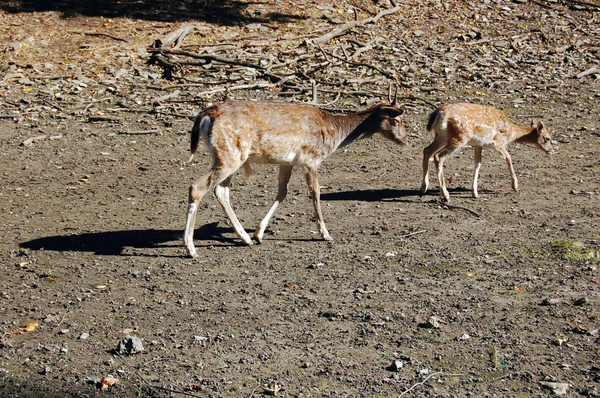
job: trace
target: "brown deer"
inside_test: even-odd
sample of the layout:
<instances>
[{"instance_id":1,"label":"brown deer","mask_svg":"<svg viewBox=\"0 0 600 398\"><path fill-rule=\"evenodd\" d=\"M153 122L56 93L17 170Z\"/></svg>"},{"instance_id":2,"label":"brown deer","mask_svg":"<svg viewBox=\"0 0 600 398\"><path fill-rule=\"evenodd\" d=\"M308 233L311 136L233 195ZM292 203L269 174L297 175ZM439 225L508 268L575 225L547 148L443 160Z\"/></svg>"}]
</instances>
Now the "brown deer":
<instances>
[{"instance_id":1,"label":"brown deer","mask_svg":"<svg viewBox=\"0 0 600 398\"><path fill-rule=\"evenodd\" d=\"M248 177L252 172L250 163L279 164L279 184L275 201L255 231L254 238L258 243L262 242L264 232L279 203L285 199L289 180L294 166L302 166L305 171L305 177L312 199L320 236L325 240L332 240L323 220L320 202L320 190L317 174L317 170L321 162L339 147L343 147L360 138L369 137L378 132L397 144L406 144L406 134L403 127L402 112L397 106L395 97L391 105L379 104L363 111L347 115L333 114L310 105L243 101L228 101L208 108L198 114L191 133L191 152L193 157L198 148L200 137L205 142L213 161L210 171L190 186L184 240L188 255L194 257L198 256L193 241L195 218L199 203L208 191L214 189L216 197L229 219L236 233L245 244L251 245L252 241L233 211L229 199L229 187L232 175L240 166L244 168Z\"/></svg>"},{"instance_id":2,"label":"brown deer","mask_svg":"<svg viewBox=\"0 0 600 398\"><path fill-rule=\"evenodd\" d=\"M515 142L535 144L550 155L554 153L548 129L540 122L532 121L531 127L522 127L515 124L502 112L492 107L467 103L443 104L431 114L428 123L427 130L436 134L433 142L423 150L423 177L420 191L423 195L427 190L429 185L428 174L429 159L433 156L437 171L441 194L447 202L450 198L446 186L443 171L444 162L447 157L466 145L473 145L474 152L475 171L472 188L472 194L474 198L478 197L477 187L479 170L481 165L481 154L484 146L491 146L503 156L509 168L512 178L512 188L518 192L518 182L507 147L508 143Z\"/></svg>"}]
</instances>

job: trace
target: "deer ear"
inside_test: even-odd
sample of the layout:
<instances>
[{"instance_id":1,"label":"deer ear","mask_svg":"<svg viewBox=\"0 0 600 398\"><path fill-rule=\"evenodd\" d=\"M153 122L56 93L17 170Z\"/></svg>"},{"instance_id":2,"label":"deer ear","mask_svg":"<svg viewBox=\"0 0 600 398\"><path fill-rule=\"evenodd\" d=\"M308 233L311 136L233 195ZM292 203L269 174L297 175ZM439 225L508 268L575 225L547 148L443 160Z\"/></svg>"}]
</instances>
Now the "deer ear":
<instances>
[{"instance_id":1,"label":"deer ear","mask_svg":"<svg viewBox=\"0 0 600 398\"><path fill-rule=\"evenodd\" d=\"M540 131L544 129L544 126L542 122L538 122L537 124L537 128L539 132Z\"/></svg>"},{"instance_id":2,"label":"deer ear","mask_svg":"<svg viewBox=\"0 0 600 398\"><path fill-rule=\"evenodd\" d=\"M392 107L397 107L398 103L397 98L398 89L398 85L395 85L395 90L393 100L390 101ZM391 94L391 84L390 87L389 94Z\"/></svg>"},{"instance_id":3,"label":"deer ear","mask_svg":"<svg viewBox=\"0 0 600 398\"><path fill-rule=\"evenodd\" d=\"M532 119L531 122L531 127L534 128L538 125L537 121L534 119Z\"/></svg>"}]
</instances>

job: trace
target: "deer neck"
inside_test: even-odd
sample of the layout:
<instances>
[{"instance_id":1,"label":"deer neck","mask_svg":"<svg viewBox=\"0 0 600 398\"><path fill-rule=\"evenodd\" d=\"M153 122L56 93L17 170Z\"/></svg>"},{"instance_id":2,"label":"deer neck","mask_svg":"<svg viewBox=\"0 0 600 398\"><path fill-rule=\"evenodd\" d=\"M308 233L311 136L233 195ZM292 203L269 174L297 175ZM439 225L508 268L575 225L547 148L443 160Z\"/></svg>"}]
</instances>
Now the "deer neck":
<instances>
[{"instance_id":1,"label":"deer neck","mask_svg":"<svg viewBox=\"0 0 600 398\"><path fill-rule=\"evenodd\" d=\"M343 147L359 139L367 137L373 134L373 129L370 125L369 120L368 120L372 113L358 113L360 114L336 115L335 119L335 123L337 126L337 132L338 136L336 141L338 147Z\"/></svg>"},{"instance_id":2,"label":"deer neck","mask_svg":"<svg viewBox=\"0 0 600 398\"><path fill-rule=\"evenodd\" d=\"M520 126L511 122L510 121L512 139L510 141L517 142L535 142L537 141L536 128Z\"/></svg>"}]
</instances>

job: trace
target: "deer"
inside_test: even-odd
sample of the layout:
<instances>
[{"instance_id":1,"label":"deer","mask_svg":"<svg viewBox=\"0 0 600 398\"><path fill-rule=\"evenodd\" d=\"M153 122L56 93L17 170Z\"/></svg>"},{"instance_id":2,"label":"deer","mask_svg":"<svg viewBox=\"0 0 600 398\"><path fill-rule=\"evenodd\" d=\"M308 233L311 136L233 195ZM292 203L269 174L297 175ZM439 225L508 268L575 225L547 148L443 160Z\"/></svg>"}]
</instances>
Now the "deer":
<instances>
[{"instance_id":1,"label":"deer","mask_svg":"<svg viewBox=\"0 0 600 398\"><path fill-rule=\"evenodd\" d=\"M235 232L245 245L253 245L252 240L236 216L230 204L229 194L232 175L242 166L248 178L252 175L251 164L279 164L278 188L275 200L255 231L253 238L258 244L262 243L264 233L269 222L279 205L286 197L292 170L296 165L303 168L321 238L326 241L333 241L324 222L320 202L320 188L318 180L318 167L328 155L358 139L370 137L377 133L397 144L406 145L406 135L403 124L403 111L398 107L395 95L392 103L377 103L368 109L349 114L335 114L312 105L270 102L257 102L245 100L229 100L207 108L197 115L191 133L191 161L202 139L212 159L212 164L208 172L190 185L184 239L187 254L192 257L198 256L193 240L194 226L199 203L208 191L213 190L218 201L230 221Z\"/></svg>"},{"instance_id":2,"label":"deer","mask_svg":"<svg viewBox=\"0 0 600 398\"><path fill-rule=\"evenodd\" d=\"M445 201L449 202L450 198L446 185L444 175L444 163L447 158L466 145L472 145L474 150L474 158L475 168L472 186L472 198L478 198L478 176L481 164L481 159L483 147L492 147L503 156L511 174L513 191L518 192L518 181L513 166L511 157L507 149L507 145L512 142L534 144L548 154L555 154L550 133L543 123L532 120L530 127L522 127L512 122L502 111L490 106L467 103L443 104L430 114L426 131L435 133L434 141L428 146L424 148L422 166L423 170L422 183L420 190L421 195L425 194L429 186L428 169L430 158L434 157L441 194Z\"/></svg>"}]
</instances>

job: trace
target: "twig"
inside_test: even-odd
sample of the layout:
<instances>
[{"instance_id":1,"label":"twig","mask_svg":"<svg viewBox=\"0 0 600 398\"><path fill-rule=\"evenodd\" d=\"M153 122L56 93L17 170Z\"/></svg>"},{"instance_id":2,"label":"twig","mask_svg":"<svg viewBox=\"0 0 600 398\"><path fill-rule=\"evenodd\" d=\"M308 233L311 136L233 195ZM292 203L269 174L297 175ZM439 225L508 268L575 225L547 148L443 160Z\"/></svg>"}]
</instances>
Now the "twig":
<instances>
[{"instance_id":1,"label":"twig","mask_svg":"<svg viewBox=\"0 0 600 398\"><path fill-rule=\"evenodd\" d=\"M464 210L471 213L472 214L477 217L481 217L480 213L466 207L456 205L452 205L443 202L439 200L435 202L441 206L450 209L457 209Z\"/></svg>"},{"instance_id":2,"label":"twig","mask_svg":"<svg viewBox=\"0 0 600 398\"><path fill-rule=\"evenodd\" d=\"M91 115L87 118L89 122L108 121L113 122L122 122L122 118L113 116L101 115Z\"/></svg>"},{"instance_id":3,"label":"twig","mask_svg":"<svg viewBox=\"0 0 600 398\"><path fill-rule=\"evenodd\" d=\"M434 372L429 375L422 381L415 384L408 389L401 393L398 397L399 398L400 398L414 389L418 386L421 385L425 384L428 380L434 376L443 374L443 372Z\"/></svg>"},{"instance_id":4,"label":"twig","mask_svg":"<svg viewBox=\"0 0 600 398\"><path fill-rule=\"evenodd\" d=\"M83 31L84 35L95 36L102 36L110 38L114 40L125 42L127 42L127 40L108 34L100 32L84 32Z\"/></svg>"},{"instance_id":5,"label":"twig","mask_svg":"<svg viewBox=\"0 0 600 398\"><path fill-rule=\"evenodd\" d=\"M420 230L418 231L417 231L403 235L402 234L401 238L405 238L413 236L419 234L425 233L428 231L426 230Z\"/></svg>"}]
</instances>

